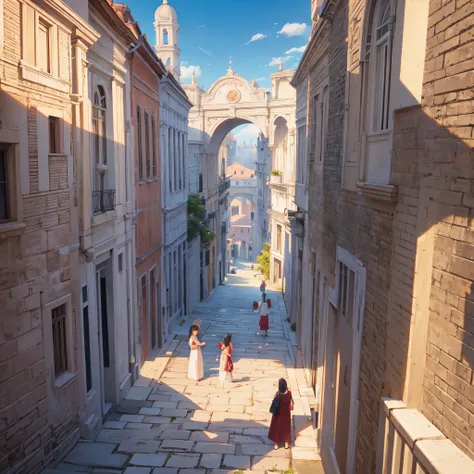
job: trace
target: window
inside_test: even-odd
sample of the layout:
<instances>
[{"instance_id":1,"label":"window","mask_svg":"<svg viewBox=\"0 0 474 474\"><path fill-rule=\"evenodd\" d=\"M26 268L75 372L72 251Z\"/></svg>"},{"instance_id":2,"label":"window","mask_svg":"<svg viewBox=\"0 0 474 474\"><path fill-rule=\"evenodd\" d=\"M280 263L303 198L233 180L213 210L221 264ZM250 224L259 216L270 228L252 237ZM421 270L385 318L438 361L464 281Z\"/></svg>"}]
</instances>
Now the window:
<instances>
[{"instance_id":1,"label":"window","mask_svg":"<svg viewBox=\"0 0 474 474\"><path fill-rule=\"evenodd\" d=\"M5 221L10 219L9 204L9 197L8 195L9 191L8 186L7 165L6 152L0 150L0 222Z\"/></svg>"},{"instance_id":2,"label":"window","mask_svg":"<svg viewBox=\"0 0 474 474\"><path fill-rule=\"evenodd\" d=\"M244 233L244 228L240 228L240 233Z\"/></svg>"},{"instance_id":3,"label":"window","mask_svg":"<svg viewBox=\"0 0 474 474\"><path fill-rule=\"evenodd\" d=\"M92 119L93 125L93 134L94 146L93 146L95 162L96 165L107 165L107 154L106 131L106 99L104 90L100 85L95 92L94 95L92 111L93 115Z\"/></svg>"},{"instance_id":4,"label":"window","mask_svg":"<svg viewBox=\"0 0 474 474\"><path fill-rule=\"evenodd\" d=\"M201 172L199 175L199 192L203 192L203 176Z\"/></svg>"},{"instance_id":5,"label":"window","mask_svg":"<svg viewBox=\"0 0 474 474\"><path fill-rule=\"evenodd\" d=\"M38 24L37 33L37 50L38 54L37 59L37 65L39 69L45 72L51 73L50 48L50 25L41 19L40 19Z\"/></svg>"},{"instance_id":6,"label":"window","mask_svg":"<svg viewBox=\"0 0 474 474\"><path fill-rule=\"evenodd\" d=\"M168 129L168 149L167 147L168 155L168 165L169 187L169 191L171 194L172 190L172 176L171 172L172 172L173 157L173 153L172 149L173 145L172 136L172 130L169 126Z\"/></svg>"},{"instance_id":7,"label":"window","mask_svg":"<svg viewBox=\"0 0 474 474\"><path fill-rule=\"evenodd\" d=\"M277 228L276 243L276 250L280 253L281 253L281 249L282 231L282 226L277 224Z\"/></svg>"},{"instance_id":8,"label":"window","mask_svg":"<svg viewBox=\"0 0 474 474\"><path fill-rule=\"evenodd\" d=\"M169 30L165 29L163 31L163 43L164 45L168 45L169 43L169 36L168 31Z\"/></svg>"},{"instance_id":9,"label":"window","mask_svg":"<svg viewBox=\"0 0 474 474\"><path fill-rule=\"evenodd\" d=\"M373 108L372 131L377 132L389 129L390 113L390 84L392 47L391 42L391 29L390 24L391 4L390 0L382 0L376 6L373 19L373 23L367 34L366 51L366 60L373 61L373 68L372 72L374 80L369 90L373 95Z\"/></svg>"},{"instance_id":10,"label":"window","mask_svg":"<svg viewBox=\"0 0 474 474\"><path fill-rule=\"evenodd\" d=\"M168 59L166 61L166 67L172 66L171 65L171 59L169 56Z\"/></svg>"},{"instance_id":11,"label":"window","mask_svg":"<svg viewBox=\"0 0 474 474\"><path fill-rule=\"evenodd\" d=\"M244 171L241 171L241 175L244 175Z\"/></svg>"},{"instance_id":12,"label":"window","mask_svg":"<svg viewBox=\"0 0 474 474\"><path fill-rule=\"evenodd\" d=\"M137 107L137 136L138 156L139 178L141 181L144 177L143 168L143 158L142 141L141 118L141 109L139 105Z\"/></svg>"},{"instance_id":13,"label":"window","mask_svg":"<svg viewBox=\"0 0 474 474\"><path fill-rule=\"evenodd\" d=\"M311 135L310 158L310 162L314 162L316 159L317 135L318 129L317 131L318 125L318 118L320 103L319 94L314 96L312 100L311 115Z\"/></svg>"},{"instance_id":14,"label":"window","mask_svg":"<svg viewBox=\"0 0 474 474\"><path fill-rule=\"evenodd\" d=\"M235 182L236 186L239 186L239 183L241 182L237 181Z\"/></svg>"},{"instance_id":15,"label":"window","mask_svg":"<svg viewBox=\"0 0 474 474\"><path fill-rule=\"evenodd\" d=\"M237 215L239 215L239 207L237 206L232 206L231 211L232 216Z\"/></svg>"},{"instance_id":16,"label":"window","mask_svg":"<svg viewBox=\"0 0 474 474\"><path fill-rule=\"evenodd\" d=\"M145 108L144 116L145 126L145 146L146 168L146 176L150 178L150 157L149 126L149 119L148 112Z\"/></svg>"},{"instance_id":17,"label":"window","mask_svg":"<svg viewBox=\"0 0 474 474\"><path fill-rule=\"evenodd\" d=\"M320 130L319 151L318 149L319 157L319 161L323 161L325 150L326 135L327 131L328 112L329 92L327 84L323 89L322 97L322 101L320 107Z\"/></svg>"},{"instance_id":18,"label":"window","mask_svg":"<svg viewBox=\"0 0 474 474\"><path fill-rule=\"evenodd\" d=\"M91 355L90 332L89 312L88 301L88 289L87 285L82 287L83 317L84 344L85 369L86 371L86 387L88 393L92 388L92 370Z\"/></svg>"},{"instance_id":19,"label":"window","mask_svg":"<svg viewBox=\"0 0 474 474\"><path fill-rule=\"evenodd\" d=\"M306 184L307 175L306 162L306 125L298 127L297 134L297 147L298 153L297 157L298 169L298 183L302 184Z\"/></svg>"},{"instance_id":20,"label":"window","mask_svg":"<svg viewBox=\"0 0 474 474\"><path fill-rule=\"evenodd\" d=\"M51 310L52 320L53 345L54 361L54 368L56 377L57 377L68 370L67 343L67 304L63 304Z\"/></svg>"},{"instance_id":21,"label":"window","mask_svg":"<svg viewBox=\"0 0 474 474\"><path fill-rule=\"evenodd\" d=\"M154 113L152 113L151 123L152 131L152 176L155 177L157 176L157 162L156 145L157 147L156 140L156 125Z\"/></svg>"},{"instance_id":22,"label":"window","mask_svg":"<svg viewBox=\"0 0 474 474\"><path fill-rule=\"evenodd\" d=\"M51 116L49 118L49 153L52 154L60 153L60 118Z\"/></svg>"},{"instance_id":23,"label":"window","mask_svg":"<svg viewBox=\"0 0 474 474\"><path fill-rule=\"evenodd\" d=\"M251 212L251 219L253 222L254 218L254 212Z\"/></svg>"}]
</instances>

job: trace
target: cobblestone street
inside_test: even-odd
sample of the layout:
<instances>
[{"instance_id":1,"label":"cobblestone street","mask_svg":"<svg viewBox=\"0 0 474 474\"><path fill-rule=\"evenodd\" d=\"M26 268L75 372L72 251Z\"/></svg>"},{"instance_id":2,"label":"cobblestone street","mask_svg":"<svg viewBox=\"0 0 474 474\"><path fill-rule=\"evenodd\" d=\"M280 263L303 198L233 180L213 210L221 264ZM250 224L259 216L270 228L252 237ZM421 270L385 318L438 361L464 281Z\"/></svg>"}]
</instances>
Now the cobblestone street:
<instances>
[{"instance_id":1,"label":"cobblestone street","mask_svg":"<svg viewBox=\"0 0 474 474\"><path fill-rule=\"evenodd\" d=\"M259 278L248 268L240 264L237 275L230 277L226 285L218 287L207 303L201 304L190 318L178 321L175 338L159 356L145 364L140 378L119 407L109 415L103 429L94 442L81 441L55 468L44 472L50 474L80 473L173 474L243 474L249 470L252 474L305 472L315 474L322 471L317 458L311 425L307 418L290 353L289 326L280 293L268 291L272 304L269 336L264 338L258 329L258 314L250 309L253 300L259 299ZM292 448L275 450L267 437L271 417L269 407L280 377L287 378L295 399L294 424L297 437ZM205 368L205 379L197 385L187 379L189 348L187 340L188 327L196 318L202 322L200 337L208 344L203 349ZM218 343L228 331L233 334L235 372L234 382L222 389L218 381Z\"/></svg>"}]
</instances>

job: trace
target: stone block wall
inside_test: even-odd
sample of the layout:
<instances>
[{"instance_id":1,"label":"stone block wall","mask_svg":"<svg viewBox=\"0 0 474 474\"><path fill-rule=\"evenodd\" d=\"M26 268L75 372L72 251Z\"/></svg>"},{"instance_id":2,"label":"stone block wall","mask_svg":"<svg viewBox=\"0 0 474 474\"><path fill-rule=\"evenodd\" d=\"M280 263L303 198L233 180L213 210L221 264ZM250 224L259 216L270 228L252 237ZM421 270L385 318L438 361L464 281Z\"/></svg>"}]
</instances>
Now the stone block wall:
<instances>
[{"instance_id":1,"label":"stone block wall","mask_svg":"<svg viewBox=\"0 0 474 474\"><path fill-rule=\"evenodd\" d=\"M4 26L4 44L0 61L3 72L0 99L2 106L2 129L18 130L18 138L1 145L7 147L8 166L14 167L13 157L18 160L11 184L18 189L17 198L9 203L17 210L11 222L0 223L0 465L0 471L37 473L60 456L78 436L78 403L80 388L76 369L78 368L75 317L76 290L80 287L77 279L77 251L72 246L78 240L72 236L71 210L74 206L69 181L73 172L70 154L69 126L71 122L71 107L69 94L50 85L25 80L18 65L22 58L29 65L30 52L24 57L21 50L22 43L29 45L34 31L21 29L21 14L25 15L26 25L31 20L34 8L41 17L42 10L15 0L4 0L3 4ZM45 334L52 331L51 318L47 316L49 304L65 296L69 298L68 326L73 337L68 342L68 370L72 375L68 383L59 386L55 377L53 347L46 343ZM38 123L47 123L47 110L55 111L50 115L61 114L61 153L47 156L42 162L40 143L48 138L41 134ZM58 63L57 78L63 80L70 77L69 64L71 36L61 31L57 38Z\"/></svg>"}]
</instances>

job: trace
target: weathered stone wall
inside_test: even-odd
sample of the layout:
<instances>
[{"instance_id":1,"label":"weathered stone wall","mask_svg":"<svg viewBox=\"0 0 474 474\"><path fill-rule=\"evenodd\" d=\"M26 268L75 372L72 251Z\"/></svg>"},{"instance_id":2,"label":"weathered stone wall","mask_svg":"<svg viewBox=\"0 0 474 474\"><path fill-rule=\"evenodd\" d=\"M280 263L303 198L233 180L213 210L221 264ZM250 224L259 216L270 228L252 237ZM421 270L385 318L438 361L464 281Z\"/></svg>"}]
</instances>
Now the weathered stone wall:
<instances>
[{"instance_id":1,"label":"weathered stone wall","mask_svg":"<svg viewBox=\"0 0 474 474\"><path fill-rule=\"evenodd\" d=\"M31 67L34 32L30 27L32 9L23 12L28 31L21 31L20 1L4 0L4 45L1 66L3 71L1 96L3 129L18 130L19 141L10 143L7 154L8 164L13 168L17 157L16 170L11 176L13 186L18 187L18 198L9 203L17 210L12 223L0 223L0 471L5 472L13 468L21 472L36 473L61 455L71 440L78 436L78 412L79 384L77 376L61 388L56 384L54 367L51 363L53 347L45 344L45 333L51 330L45 319L47 305L64 296L70 296L70 311L73 339L68 348L71 354L71 362L68 368L73 374L77 366L75 312L77 281L77 252L72 246L75 242L71 230L72 189L69 184L73 173L69 129L71 121L71 107L69 94L57 88L23 79L18 64L21 58ZM44 156L44 149L39 151L39 143L47 139L41 131L48 120L47 110L55 111L50 115L61 114L61 154ZM51 72L58 80L69 81L70 36L61 30L57 44L59 61ZM23 43L27 51L23 57L21 47Z\"/></svg>"}]
</instances>

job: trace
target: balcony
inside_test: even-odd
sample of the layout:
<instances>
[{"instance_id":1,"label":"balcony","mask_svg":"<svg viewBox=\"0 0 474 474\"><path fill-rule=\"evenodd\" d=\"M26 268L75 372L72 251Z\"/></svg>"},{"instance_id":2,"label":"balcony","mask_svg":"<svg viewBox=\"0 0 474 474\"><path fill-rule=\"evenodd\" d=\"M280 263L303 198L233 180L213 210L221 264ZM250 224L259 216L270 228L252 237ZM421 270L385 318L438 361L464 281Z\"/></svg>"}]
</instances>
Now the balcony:
<instances>
[{"instance_id":1,"label":"balcony","mask_svg":"<svg viewBox=\"0 0 474 474\"><path fill-rule=\"evenodd\" d=\"M447 474L452 472L467 473L474 472L474 462L449 440L416 409L407 408L404 403L398 400L383 398L381 404L379 427L379 441L377 453L377 474L396 474L429 473Z\"/></svg>"},{"instance_id":2,"label":"balcony","mask_svg":"<svg viewBox=\"0 0 474 474\"><path fill-rule=\"evenodd\" d=\"M219 194L220 196L226 192L231 187L231 183L229 179L222 179L221 177L219 187Z\"/></svg>"},{"instance_id":3,"label":"balcony","mask_svg":"<svg viewBox=\"0 0 474 474\"><path fill-rule=\"evenodd\" d=\"M115 198L116 190L104 190L100 191L92 191L92 209L93 215L101 214L115 209Z\"/></svg>"}]
</instances>

